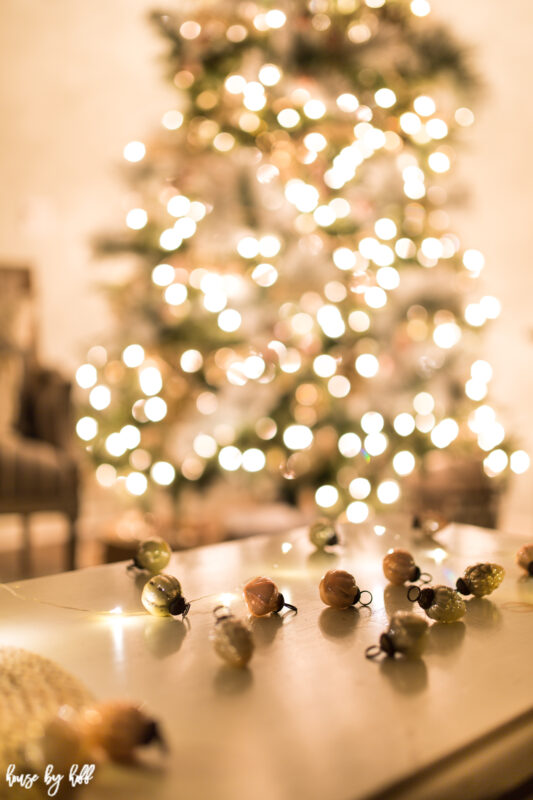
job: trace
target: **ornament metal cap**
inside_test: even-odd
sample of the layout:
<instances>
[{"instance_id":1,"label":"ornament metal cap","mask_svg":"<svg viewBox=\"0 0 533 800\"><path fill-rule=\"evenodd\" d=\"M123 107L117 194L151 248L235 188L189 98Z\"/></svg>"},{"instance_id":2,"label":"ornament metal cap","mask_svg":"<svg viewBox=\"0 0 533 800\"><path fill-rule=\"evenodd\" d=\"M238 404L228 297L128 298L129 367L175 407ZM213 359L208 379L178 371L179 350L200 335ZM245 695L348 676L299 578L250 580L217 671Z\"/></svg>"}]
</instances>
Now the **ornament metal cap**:
<instances>
[{"instance_id":1,"label":"ornament metal cap","mask_svg":"<svg viewBox=\"0 0 533 800\"><path fill-rule=\"evenodd\" d=\"M393 657L396 651L392 639L388 634L385 633L380 636L379 645L375 644L366 648L365 653L366 658L371 660L376 658L382 653L389 657Z\"/></svg>"},{"instance_id":2,"label":"ornament metal cap","mask_svg":"<svg viewBox=\"0 0 533 800\"><path fill-rule=\"evenodd\" d=\"M456 587L457 591L464 595L468 595L472 593L471 592L467 584L463 578L459 578L456 582Z\"/></svg>"},{"instance_id":3,"label":"ornament metal cap","mask_svg":"<svg viewBox=\"0 0 533 800\"><path fill-rule=\"evenodd\" d=\"M295 613L298 613L298 608L293 605L289 603L285 602L283 594L279 593L278 601L278 605L274 613L278 613L285 607L291 610Z\"/></svg>"},{"instance_id":4,"label":"ornament metal cap","mask_svg":"<svg viewBox=\"0 0 533 800\"><path fill-rule=\"evenodd\" d=\"M433 589L429 588L420 589L419 586L414 585L408 588L407 599L411 602L418 602L421 608L425 610L429 608L432 604L434 599L435 593Z\"/></svg>"},{"instance_id":5,"label":"ornament metal cap","mask_svg":"<svg viewBox=\"0 0 533 800\"><path fill-rule=\"evenodd\" d=\"M170 602L168 609L172 616L177 616L181 615L183 619L186 617L190 609L190 603L186 601L182 595L179 595Z\"/></svg>"},{"instance_id":6,"label":"ornament metal cap","mask_svg":"<svg viewBox=\"0 0 533 800\"><path fill-rule=\"evenodd\" d=\"M168 752L168 747L164 738L161 733L160 727L156 721L150 721L147 726L143 737L140 744L144 745L148 745L155 742L163 752Z\"/></svg>"}]
</instances>

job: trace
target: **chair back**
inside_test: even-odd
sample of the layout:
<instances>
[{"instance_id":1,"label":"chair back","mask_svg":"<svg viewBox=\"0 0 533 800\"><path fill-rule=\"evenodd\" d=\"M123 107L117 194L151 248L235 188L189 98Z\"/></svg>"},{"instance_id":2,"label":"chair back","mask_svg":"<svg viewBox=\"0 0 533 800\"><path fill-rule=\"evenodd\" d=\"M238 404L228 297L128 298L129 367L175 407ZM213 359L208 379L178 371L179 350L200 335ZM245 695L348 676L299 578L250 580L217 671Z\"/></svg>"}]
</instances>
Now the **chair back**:
<instances>
[{"instance_id":1,"label":"chair back","mask_svg":"<svg viewBox=\"0 0 533 800\"><path fill-rule=\"evenodd\" d=\"M36 355L36 320L31 270L28 266L4 265L0 264L0 437L7 435L20 425L21 400L26 374Z\"/></svg>"},{"instance_id":2,"label":"chair back","mask_svg":"<svg viewBox=\"0 0 533 800\"><path fill-rule=\"evenodd\" d=\"M0 264L0 351L17 351L27 354L35 355L36 335L34 298L32 274L30 268L26 266L6 265Z\"/></svg>"}]
</instances>

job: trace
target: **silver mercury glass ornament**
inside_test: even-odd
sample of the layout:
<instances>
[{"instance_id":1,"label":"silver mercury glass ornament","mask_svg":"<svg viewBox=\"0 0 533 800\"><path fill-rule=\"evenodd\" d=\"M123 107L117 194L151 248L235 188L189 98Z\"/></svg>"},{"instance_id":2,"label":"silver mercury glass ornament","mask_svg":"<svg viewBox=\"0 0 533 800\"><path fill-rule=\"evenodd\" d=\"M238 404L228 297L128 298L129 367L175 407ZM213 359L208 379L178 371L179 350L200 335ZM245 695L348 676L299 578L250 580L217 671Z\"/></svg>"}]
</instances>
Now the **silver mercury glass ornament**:
<instances>
[{"instance_id":1,"label":"silver mercury glass ornament","mask_svg":"<svg viewBox=\"0 0 533 800\"><path fill-rule=\"evenodd\" d=\"M250 628L245 622L234 615L229 608L220 605L213 610L215 625L211 636L214 648L218 655L232 666L241 668L246 667L251 658L254 651L254 644Z\"/></svg>"},{"instance_id":2,"label":"silver mercury glass ornament","mask_svg":"<svg viewBox=\"0 0 533 800\"><path fill-rule=\"evenodd\" d=\"M407 598L412 602L418 602L421 608L426 612L427 616L436 621L448 623L454 622L463 617L466 612L466 606L460 594L455 590L447 586L441 585L420 589L420 586L412 585L407 592Z\"/></svg>"},{"instance_id":3,"label":"silver mercury glass ornament","mask_svg":"<svg viewBox=\"0 0 533 800\"><path fill-rule=\"evenodd\" d=\"M366 649L365 654L367 658L372 659L383 653L393 658L396 653L412 658L417 658L421 656L425 648L427 641L428 624L425 619L415 613L399 610L392 615L386 632L381 635L378 645L372 645Z\"/></svg>"}]
</instances>

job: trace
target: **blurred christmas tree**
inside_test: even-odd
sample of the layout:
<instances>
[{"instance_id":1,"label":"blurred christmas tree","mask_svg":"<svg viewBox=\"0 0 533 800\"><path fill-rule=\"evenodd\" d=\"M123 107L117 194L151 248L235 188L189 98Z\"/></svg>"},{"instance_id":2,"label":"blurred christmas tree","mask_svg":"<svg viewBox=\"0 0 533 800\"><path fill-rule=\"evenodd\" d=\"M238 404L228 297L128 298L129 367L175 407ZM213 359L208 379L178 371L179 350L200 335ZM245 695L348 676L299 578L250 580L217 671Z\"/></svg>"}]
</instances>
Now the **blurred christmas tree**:
<instances>
[{"instance_id":1,"label":"blurred christmas tree","mask_svg":"<svg viewBox=\"0 0 533 800\"><path fill-rule=\"evenodd\" d=\"M488 476L504 473L510 460L503 427L485 400L492 367L473 356L480 327L499 314L499 301L475 288L485 260L478 250L464 250L449 227L447 178L463 128L474 121L467 104L477 85L464 52L446 30L428 20L428 0L337 0L177 3L180 9L152 15L169 46L169 75L176 89L176 107L163 115L161 132L146 144L133 140L123 150L139 200L126 216L127 233L103 241L102 251L131 254L132 274L110 289L119 324L119 338L108 351L95 346L77 373L78 383L89 391L86 414L78 423L78 431L98 465L97 478L103 485L121 484L132 495L143 495L157 485L177 491L184 482L206 482L214 477L247 482L260 497L297 497L311 491L319 507L359 523L374 509L400 501L404 476L421 474L437 451L482 463ZM520 450L511 456L511 466L521 472L528 460Z\"/></svg>"}]
</instances>

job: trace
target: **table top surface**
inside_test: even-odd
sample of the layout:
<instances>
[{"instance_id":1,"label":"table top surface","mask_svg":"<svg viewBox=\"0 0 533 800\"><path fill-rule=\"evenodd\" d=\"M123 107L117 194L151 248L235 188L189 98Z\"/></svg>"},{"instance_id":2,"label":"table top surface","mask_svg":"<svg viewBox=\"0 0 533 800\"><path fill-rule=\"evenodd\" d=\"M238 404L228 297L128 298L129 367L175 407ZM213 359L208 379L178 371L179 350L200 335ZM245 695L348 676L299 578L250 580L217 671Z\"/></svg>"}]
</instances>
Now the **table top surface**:
<instances>
[{"instance_id":1,"label":"table top surface","mask_svg":"<svg viewBox=\"0 0 533 800\"><path fill-rule=\"evenodd\" d=\"M515 565L515 552L523 541L502 533L452 523L431 539L400 521L379 525L346 526L342 531L343 543L329 553L315 553L304 529L281 535L253 538L174 554L166 571L177 576L191 605L188 625L177 619L157 619L145 614L139 598L146 576L133 576L119 563L11 584L0 591L1 644L25 648L52 659L81 680L99 698L122 697L142 701L161 723L172 751L166 768L157 774L140 770L103 770L92 785L91 796L106 800L116 795L118 783L130 798L237 800L251 796L256 800L358 800L378 795L516 719L530 720L533 703L532 660L533 582ZM434 582L453 586L466 567L481 560L499 563L507 569L503 585L489 598L467 600L467 614L459 623L430 625L428 649L421 660L389 659L370 661L363 656L366 647L377 642L392 612L402 608L424 613L406 600L406 588L389 586L382 574L381 560L391 547L408 547L420 567L434 576ZM247 670L226 666L215 654L209 636L213 623L212 609L222 601L245 617L241 588L254 575L272 576L287 600L298 606L298 613L252 620L256 650ZM374 593L371 609L338 611L322 605L317 585L325 570L343 567L354 574L359 586Z\"/></svg>"}]
</instances>

